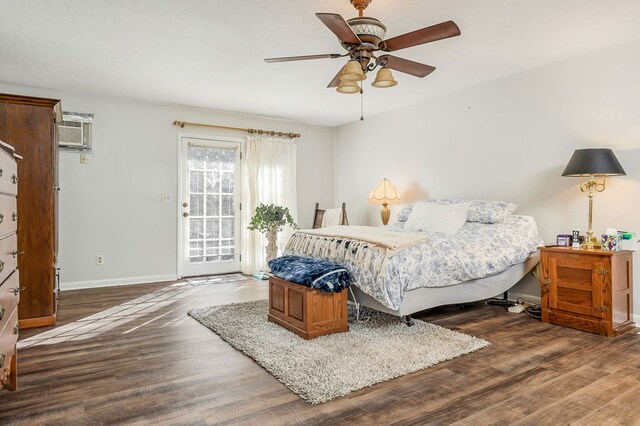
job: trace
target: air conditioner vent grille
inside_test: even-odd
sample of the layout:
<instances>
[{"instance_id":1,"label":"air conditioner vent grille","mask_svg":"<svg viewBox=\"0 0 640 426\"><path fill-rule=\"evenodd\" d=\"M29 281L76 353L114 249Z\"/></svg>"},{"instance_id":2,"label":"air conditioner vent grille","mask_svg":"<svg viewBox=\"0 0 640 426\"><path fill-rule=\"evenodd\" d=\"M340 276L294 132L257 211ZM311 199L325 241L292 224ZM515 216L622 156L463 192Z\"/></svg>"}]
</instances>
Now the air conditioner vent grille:
<instances>
[{"instance_id":1,"label":"air conditioner vent grille","mask_svg":"<svg viewBox=\"0 0 640 426\"><path fill-rule=\"evenodd\" d=\"M93 114L69 112L64 111L63 114L63 120L58 124L59 136L59 145L62 149L79 150L91 150L92 142L92 130Z\"/></svg>"}]
</instances>

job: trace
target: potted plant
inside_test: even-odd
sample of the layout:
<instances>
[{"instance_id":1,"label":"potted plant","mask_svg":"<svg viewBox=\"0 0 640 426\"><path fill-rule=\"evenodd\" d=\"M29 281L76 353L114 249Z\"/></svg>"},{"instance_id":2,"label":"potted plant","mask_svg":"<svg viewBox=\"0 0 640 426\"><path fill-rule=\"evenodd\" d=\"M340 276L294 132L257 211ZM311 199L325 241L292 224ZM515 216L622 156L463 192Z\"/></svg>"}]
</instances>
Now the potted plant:
<instances>
[{"instance_id":1,"label":"potted plant","mask_svg":"<svg viewBox=\"0 0 640 426\"><path fill-rule=\"evenodd\" d=\"M261 204L256 209L248 227L251 230L256 230L264 234L267 238L266 255L266 263L277 256L277 233L282 230L285 225L289 225L294 229L299 229L291 215L288 208L272 204Z\"/></svg>"}]
</instances>

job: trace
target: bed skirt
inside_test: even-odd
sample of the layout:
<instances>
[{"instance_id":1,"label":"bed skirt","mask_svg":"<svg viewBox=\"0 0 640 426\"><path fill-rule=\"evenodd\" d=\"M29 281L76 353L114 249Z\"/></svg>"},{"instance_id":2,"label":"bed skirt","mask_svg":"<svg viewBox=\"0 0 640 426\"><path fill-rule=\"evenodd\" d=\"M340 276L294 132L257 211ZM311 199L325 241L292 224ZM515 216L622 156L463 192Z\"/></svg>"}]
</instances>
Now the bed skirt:
<instances>
[{"instance_id":1,"label":"bed skirt","mask_svg":"<svg viewBox=\"0 0 640 426\"><path fill-rule=\"evenodd\" d=\"M468 303L488 299L500 295L510 289L524 277L539 263L540 257L539 251L536 251L524 261L512 266L497 274L482 278L468 281L454 285L443 287L425 287L406 291L403 301L397 310L390 309L360 290L355 283L351 286L353 293L349 295L351 300L355 296L356 301L362 305L383 312L398 316L410 315L430 308L453 304Z\"/></svg>"}]
</instances>

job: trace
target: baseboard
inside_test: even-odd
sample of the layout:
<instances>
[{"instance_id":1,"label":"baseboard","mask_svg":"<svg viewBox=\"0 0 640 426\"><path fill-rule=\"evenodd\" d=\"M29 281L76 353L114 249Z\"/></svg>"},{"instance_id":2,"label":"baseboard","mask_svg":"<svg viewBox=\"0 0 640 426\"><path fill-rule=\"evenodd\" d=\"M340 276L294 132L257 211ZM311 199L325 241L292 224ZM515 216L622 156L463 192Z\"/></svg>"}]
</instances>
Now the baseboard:
<instances>
[{"instance_id":1,"label":"baseboard","mask_svg":"<svg viewBox=\"0 0 640 426\"><path fill-rule=\"evenodd\" d=\"M175 274L166 274L164 275L143 276L137 277L131 277L111 279L95 280L84 281L66 282L61 282L61 290L70 290L117 286L123 285L140 284L159 282L173 281L180 278Z\"/></svg>"}]
</instances>

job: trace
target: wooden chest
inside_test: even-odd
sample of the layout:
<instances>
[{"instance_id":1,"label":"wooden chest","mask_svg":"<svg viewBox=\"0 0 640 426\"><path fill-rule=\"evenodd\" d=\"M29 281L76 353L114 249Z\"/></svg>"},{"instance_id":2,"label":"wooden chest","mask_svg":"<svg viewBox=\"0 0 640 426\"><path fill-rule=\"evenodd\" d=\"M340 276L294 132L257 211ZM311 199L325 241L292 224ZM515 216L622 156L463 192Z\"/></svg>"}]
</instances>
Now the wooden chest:
<instances>
[{"instance_id":1,"label":"wooden chest","mask_svg":"<svg viewBox=\"0 0 640 426\"><path fill-rule=\"evenodd\" d=\"M564 247L541 247L541 259L540 266L542 275L541 290L542 321L574 328L607 336L615 336L636 329L633 321L632 268L632 252L626 251L581 250Z\"/></svg>"},{"instance_id":2,"label":"wooden chest","mask_svg":"<svg viewBox=\"0 0 640 426\"><path fill-rule=\"evenodd\" d=\"M312 289L271 276L269 280L269 305L268 320L288 329L306 339L312 339L322 335L339 332L345 332L349 330L347 319L347 290L337 293L328 293L316 289Z\"/></svg>"}]
</instances>

